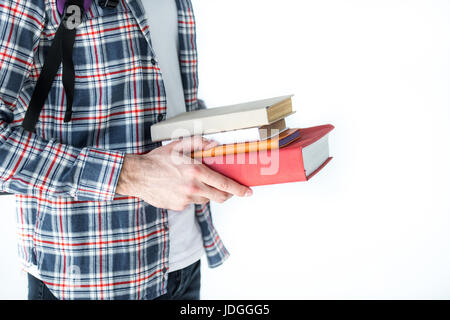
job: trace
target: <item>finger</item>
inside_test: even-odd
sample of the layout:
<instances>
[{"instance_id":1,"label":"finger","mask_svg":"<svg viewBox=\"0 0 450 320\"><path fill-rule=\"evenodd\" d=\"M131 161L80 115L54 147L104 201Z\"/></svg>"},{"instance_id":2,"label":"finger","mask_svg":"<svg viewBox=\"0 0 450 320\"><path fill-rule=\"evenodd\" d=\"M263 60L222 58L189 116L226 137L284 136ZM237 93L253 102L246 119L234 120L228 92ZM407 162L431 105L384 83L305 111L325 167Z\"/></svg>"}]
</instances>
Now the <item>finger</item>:
<instances>
[{"instance_id":1,"label":"finger","mask_svg":"<svg viewBox=\"0 0 450 320\"><path fill-rule=\"evenodd\" d=\"M191 137L185 138L179 141L176 141L176 144L173 145L173 150L180 153L189 154L193 151L198 151L208 149L213 147L217 145L217 142L210 140L205 139L200 136L195 136Z\"/></svg>"},{"instance_id":2,"label":"finger","mask_svg":"<svg viewBox=\"0 0 450 320\"><path fill-rule=\"evenodd\" d=\"M219 190L211 186L207 185L203 183L200 183L200 189L198 194L203 197L204 197L216 202L221 203L225 202L233 196L233 194Z\"/></svg>"},{"instance_id":3,"label":"finger","mask_svg":"<svg viewBox=\"0 0 450 320\"><path fill-rule=\"evenodd\" d=\"M197 204L205 204L211 201L210 200L210 199L205 197L199 196L193 196L191 199L192 203Z\"/></svg>"},{"instance_id":4,"label":"finger","mask_svg":"<svg viewBox=\"0 0 450 320\"><path fill-rule=\"evenodd\" d=\"M204 165L202 165L199 171L199 179L206 184L213 187L217 189L241 197L246 196L250 196L254 193L250 188L240 184L233 180L221 174L216 172Z\"/></svg>"}]
</instances>

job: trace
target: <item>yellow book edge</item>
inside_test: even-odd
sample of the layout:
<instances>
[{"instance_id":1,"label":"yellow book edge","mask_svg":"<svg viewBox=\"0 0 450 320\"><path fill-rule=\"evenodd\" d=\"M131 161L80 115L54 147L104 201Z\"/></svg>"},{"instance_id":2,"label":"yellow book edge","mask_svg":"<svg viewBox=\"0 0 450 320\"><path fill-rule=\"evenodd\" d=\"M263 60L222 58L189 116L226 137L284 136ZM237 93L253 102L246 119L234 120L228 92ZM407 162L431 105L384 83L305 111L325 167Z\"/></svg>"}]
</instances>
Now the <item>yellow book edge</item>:
<instances>
[{"instance_id":1,"label":"yellow book edge","mask_svg":"<svg viewBox=\"0 0 450 320\"><path fill-rule=\"evenodd\" d=\"M273 138L261 141L256 141L223 145L211 148L212 149L196 151L191 154L191 158L204 158L220 156L232 154L246 153L259 151L274 150L279 148L279 140L285 138L300 129L289 129L284 131L279 135ZM297 138L284 145L285 146L297 140Z\"/></svg>"}]
</instances>

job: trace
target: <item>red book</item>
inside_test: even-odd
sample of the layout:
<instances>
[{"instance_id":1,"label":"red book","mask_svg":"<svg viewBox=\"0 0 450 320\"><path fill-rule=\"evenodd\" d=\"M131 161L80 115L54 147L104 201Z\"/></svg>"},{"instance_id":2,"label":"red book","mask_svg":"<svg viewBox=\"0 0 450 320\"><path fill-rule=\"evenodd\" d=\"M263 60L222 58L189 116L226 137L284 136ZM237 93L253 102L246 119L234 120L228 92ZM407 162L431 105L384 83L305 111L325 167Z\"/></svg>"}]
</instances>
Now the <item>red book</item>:
<instances>
[{"instance_id":1,"label":"red book","mask_svg":"<svg viewBox=\"0 0 450 320\"><path fill-rule=\"evenodd\" d=\"M296 141L283 148L272 150L235 154L204 158L203 163L212 169L246 186L253 186L275 184L291 182L306 181L310 179L324 167L333 158L329 156L328 134L335 128L331 125L322 125L322 126L300 129L300 138Z\"/></svg>"}]
</instances>

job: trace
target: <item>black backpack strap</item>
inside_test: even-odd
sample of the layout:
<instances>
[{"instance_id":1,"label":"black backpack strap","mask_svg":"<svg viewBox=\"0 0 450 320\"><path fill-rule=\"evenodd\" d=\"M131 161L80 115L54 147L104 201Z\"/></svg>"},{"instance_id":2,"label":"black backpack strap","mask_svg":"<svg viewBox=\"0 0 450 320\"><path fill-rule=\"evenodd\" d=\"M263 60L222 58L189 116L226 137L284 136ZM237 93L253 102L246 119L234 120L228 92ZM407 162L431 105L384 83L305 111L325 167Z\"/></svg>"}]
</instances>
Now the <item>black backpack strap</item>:
<instances>
[{"instance_id":1,"label":"black backpack strap","mask_svg":"<svg viewBox=\"0 0 450 320\"><path fill-rule=\"evenodd\" d=\"M75 82L75 75L73 59L73 49L76 36L76 27L81 23L81 19L84 13L84 5L83 0L80 0L81 4L79 5L80 11L81 9L80 16L76 19L80 19L79 20L76 25L71 27L72 28L66 26L69 23L61 23L65 26L61 34L63 34L62 41L62 52L63 74L63 85L65 90L66 96L66 110L64 120L64 122L70 122L72 115L72 105L74 96Z\"/></svg>"},{"instance_id":2,"label":"black backpack strap","mask_svg":"<svg viewBox=\"0 0 450 320\"><path fill-rule=\"evenodd\" d=\"M99 4L101 7L110 8L114 8L118 5L119 1L120 0L98 0Z\"/></svg>"},{"instance_id":3,"label":"black backpack strap","mask_svg":"<svg viewBox=\"0 0 450 320\"><path fill-rule=\"evenodd\" d=\"M62 37L62 24L61 24L56 34L52 44L47 54L41 73L39 77L23 121L21 126L26 130L33 132L35 131L35 127L42 109L52 86L52 84L60 65L62 57L61 43Z\"/></svg>"},{"instance_id":4,"label":"black backpack strap","mask_svg":"<svg viewBox=\"0 0 450 320\"><path fill-rule=\"evenodd\" d=\"M73 50L76 34L76 29L79 25L84 14L84 0L68 0L66 3L64 13L62 18L62 22L58 28L51 46L46 56L42 70L37 82L30 102L21 126L28 131L35 132L35 128L42 109L46 101L57 73L62 61L63 65L63 84L66 96L66 110L64 122L70 122L72 114L72 106L74 95L75 74L73 60Z\"/></svg>"}]
</instances>

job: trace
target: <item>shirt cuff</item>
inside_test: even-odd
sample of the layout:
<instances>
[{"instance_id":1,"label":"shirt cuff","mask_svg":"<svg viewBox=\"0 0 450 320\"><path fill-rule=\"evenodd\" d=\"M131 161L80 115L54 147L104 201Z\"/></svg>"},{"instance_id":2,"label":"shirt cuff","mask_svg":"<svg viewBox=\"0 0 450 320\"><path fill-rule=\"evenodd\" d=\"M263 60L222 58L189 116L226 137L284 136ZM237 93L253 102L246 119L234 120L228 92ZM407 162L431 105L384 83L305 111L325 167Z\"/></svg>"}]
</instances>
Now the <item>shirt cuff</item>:
<instances>
[{"instance_id":1,"label":"shirt cuff","mask_svg":"<svg viewBox=\"0 0 450 320\"><path fill-rule=\"evenodd\" d=\"M116 189L124 159L125 154L123 152L115 151L108 151L90 148L83 148L80 154L80 158L82 159L81 169L79 172L78 182L76 184L75 199L82 201L110 201L114 199Z\"/></svg>"}]
</instances>

